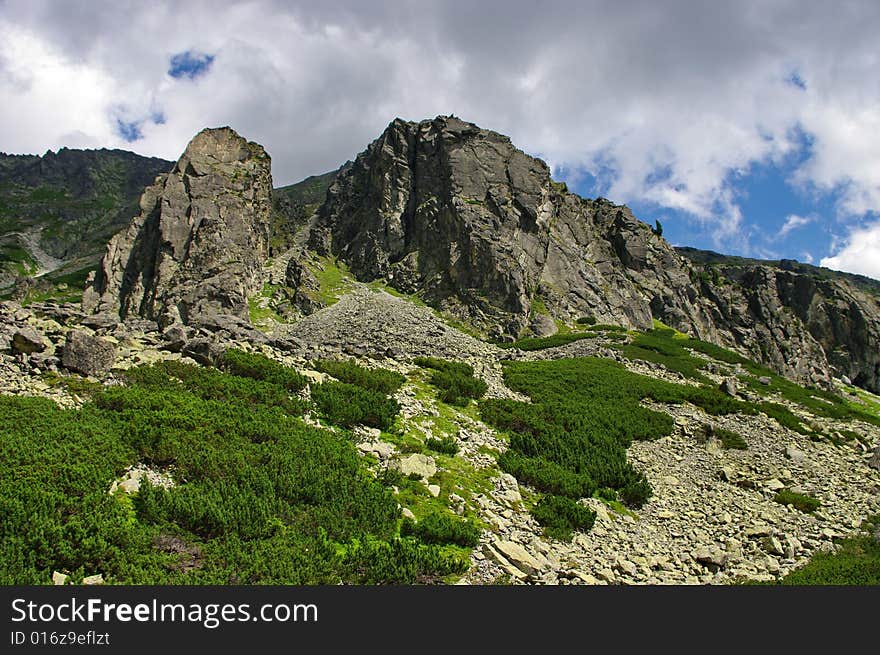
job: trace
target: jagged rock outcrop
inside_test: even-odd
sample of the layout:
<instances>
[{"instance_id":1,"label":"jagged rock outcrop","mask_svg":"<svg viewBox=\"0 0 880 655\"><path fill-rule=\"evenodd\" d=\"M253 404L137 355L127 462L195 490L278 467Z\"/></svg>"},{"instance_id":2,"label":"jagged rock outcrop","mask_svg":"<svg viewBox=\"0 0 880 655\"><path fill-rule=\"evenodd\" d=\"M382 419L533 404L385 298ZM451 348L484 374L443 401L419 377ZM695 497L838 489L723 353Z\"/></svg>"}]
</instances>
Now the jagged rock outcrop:
<instances>
[{"instance_id":1,"label":"jagged rock outcrop","mask_svg":"<svg viewBox=\"0 0 880 655\"><path fill-rule=\"evenodd\" d=\"M700 301L711 318L714 341L736 346L756 359L796 380L827 384L830 374L847 377L856 384L874 391L880 390L880 302L844 279L823 279L817 275L764 264L722 265L698 271Z\"/></svg>"},{"instance_id":2,"label":"jagged rock outcrop","mask_svg":"<svg viewBox=\"0 0 880 655\"><path fill-rule=\"evenodd\" d=\"M585 314L646 329L652 324L651 302L674 302L686 319L695 320L688 292L693 291L678 255L626 209L603 200L589 201L567 192L565 186L552 181L547 164L516 149L507 137L448 116L416 123L394 120L379 139L340 172L319 212L308 242L313 249L342 258L360 279L385 278L401 292L420 292L427 301L486 328L500 327L498 334L518 335L536 314L548 311L558 318L573 320Z\"/></svg>"},{"instance_id":3,"label":"jagged rock outcrop","mask_svg":"<svg viewBox=\"0 0 880 655\"><path fill-rule=\"evenodd\" d=\"M845 375L870 389L880 389L880 311L875 300L842 279L820 280L808 274L760 265L748 267L727 279L712 279L701 266L686 259L626 208L602 199L584 200L551 179L547 164L516 149L508 138L450 116L415 123L395 119L375 142L339 172L308 230L308 247L317 254L339 257L361 281L382 279L403 293L418 293L425 301L487 330L494 337L510 337L529 331L545 334L554 331L553 318L571 323L581 316L642 329L650 328L655 318L702 339L738 349L798 381L828 386L832 374ZM288 283L306 293L314 281L294 259L289 270Z\"/></svg>"},{"instance_id":4,"label":"jagged rock outcrop","mask_svg":"<svg viewBox=\"0 0 880 655\"><path fill-rule=\"evenodd\" d=\"M156 182L145 190L140 202L140 214L133 219L128 228L112 239L92 284L83 297L83 308L91 312L115 312L123 319L136 315L158 321L162 327L176 323L197 324L214 315L229 314L248 320L248 296L261 287L261 268L268 255L271 214L271 188L270 157L260 145L247 141L228 127L204 130L194 137L171 172L156 178Z\"/></svg>"}]
</instances>

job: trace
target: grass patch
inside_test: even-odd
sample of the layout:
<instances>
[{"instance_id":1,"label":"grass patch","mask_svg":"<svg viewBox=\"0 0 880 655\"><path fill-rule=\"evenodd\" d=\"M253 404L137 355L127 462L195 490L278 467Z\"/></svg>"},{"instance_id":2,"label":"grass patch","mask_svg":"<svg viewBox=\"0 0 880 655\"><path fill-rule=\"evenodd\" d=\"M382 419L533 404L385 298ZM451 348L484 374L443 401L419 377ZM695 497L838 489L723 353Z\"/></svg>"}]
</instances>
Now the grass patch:
<instances>
[{"instance_id":1,"label":"grass patch","mask_svg":"<svg viewBox=\"0 0 880 655\"><path fill-rule=\"evenodd\" d=\"M335 425L342 427L349 428L359 424L384 430L390 429L399 410L398 402L384 394L355 385L342 382L326 382L311 387L311 397L322 416Z\"/></svg>"},{"instance_id":2,"label":"grass patch","mask_svg":"<svg viewBox=\"0 0 880 655\"><path fill-rule=\"evenodd\" d=\"M312 365L319 371L326 373L340 381L384 394L391 394L398 390L406 380L405 376L393 371L381 368L369 369L349 360L316 360Z\"/></svg>"},{"instance_id":3,"label":"grass patch","mask_svg":"<svg viewBox=\"0 0 880 655\"><path fill-rule=\"evenodd\" d=\"M807 513L811 513L817 510L821 505L819 500L804 494L794 492L788 489L783 489L778 492L774 498L775 502L785 505L791 505L801 512Z\"/></svg>"},{"instance_id":4,"label":"grass patch","mask_svg":"<svg viewBox=\"0 0 880 655\"><path fill-rule=\"evenodd\" d=\"M466 547L474 547L478 545L481 530L474 522L456 517L448 513L433 512L416 522L410 519L404 519L401 528L401 536L411 535L428 544L454 544Z\"/></svg>"},{"instance_id":5,"label":"grass patch","mask_svg":"<svg viewBox=\"0 0 880 655\"><path fill-rule=\"evenodd\" d=\"M231 348L226 350L223 356L221 367L233 375L261 380L280 386L289 391L298 392L305 388L308 380L293 368L285 366L263 355Z\"/></svg>"},{"instance_id":6,"label":"grass patch","mask_svg":"<svg viewBox=\"0 0 880 655\"><path fill-rule=\"evenodd\" d=\"M582 339L595 338L599 335L593 332L582 332L580 333L558 334L546 337L535 337L525 338L512 342L496 344L500 347L505 349L516 348L526 351L531 351L538 350L565 345Z\"/></svg>"},{"instance_id":7,"label":"grass patch","mask_svg":"<svg viewBox=\"0 0 880 655\"><path fill-rule=\"evenodd\" d=\"M473 399L479 399L484 395L487 389L487 384L481 379L474 377L472 367L463 363L449 361L431 357L420 357L413 360L416 365L433 370L429 382L440 390L440 398L443 402L454 405L465 406Z\"/></svg>"},{"instance_id":8,"label":"grass patch","mask_svg":"<svg viewBox=\"0 0 880 655\"><path fill-rule=\"evenodd\" d=\"M875 535L880 526L880 516L874 516L863 524L860 534L841 540L835 552L816 552L806 565L791 572L779 582L784 585L853 585L876 586L880 585L880 539Z\"/></svg>"},{"instance_id":9,"label":"grass patch","mask_svg":"<svg viewBox=\"0 0 880 655\"><path fill-rule=\"evenodd\" d=\"M552 495L545 495L536 505L532 511L533 516L543 528L544 534L552 538L564 541L571 541L574 531L589 531L593 526L596 516L595 511L582 505L568 497Z\"/></svg>"},{"instance_id":10,"label":"grass patch","mask_svg":"<svg viewBox=\"0 0 880 655\"><path fill-rule=\"evenodd\" d=\"M329 306L336 303L339 299L351 286L351 276L344 262L328 257L321 257L318 266L311 270L319 284L318 300L324 305Z\"/></svg>"},{"instance_id":11,"label":"grass patch","mask_svg":"<svg viewBox=\"0 0 880 655\"><path fill-rule=\"evenodd\" d=\"M459 448L457 441L452 437L447 435L441 438L430 437L426 439L425 444L427 448L436 452L443 453L449 455L454 455L458 452Z\"/></svg>"}]
</instances>

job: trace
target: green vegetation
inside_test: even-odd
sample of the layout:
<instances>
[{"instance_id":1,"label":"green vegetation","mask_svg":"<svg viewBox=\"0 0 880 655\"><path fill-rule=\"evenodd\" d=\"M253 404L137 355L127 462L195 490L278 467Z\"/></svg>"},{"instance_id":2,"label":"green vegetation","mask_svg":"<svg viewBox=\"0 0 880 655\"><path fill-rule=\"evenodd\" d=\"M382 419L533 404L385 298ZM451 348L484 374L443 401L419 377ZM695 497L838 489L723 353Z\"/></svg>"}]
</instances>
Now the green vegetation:
<instances>
[{"instance_id":1,"label":"green vegetation","mask_svg":"<svg viewBox=\"0 0 880 655\"><path fill-rule=\"evenodd\" d=\"M404 376L396 372L385 369L369 369L349 360L316 360L312 365L319 371L326 373L340 381L384 394L391 394L398 390L406 380Z\"/></svg>"},{"instance_id":2,"label":"green vegetation","mask_svg":"<svg viewBox=\"0 0 880 655\"><path fill-rule=\"evenodd\" d=\"M222 361L222 368L233 375L261 380L280 386L289 391L296 392L304 389L307 383L306 378L294 369L285 366L265 356L255 353L250 353L237 349L230 348L225 351Z\"/></svg>"},{"instance_id":3,"label":"green vegetation","mask_svg":"<svg viewBox=\"0 0 880 655\"><path fill-rule=\"evenodd\" d=\"M298 415L307 405L289 395L292 377L256 359L235 354L223 363L245 376L171 362L128 370L128 385L105 388L80 410L62 410L48 399L0 396L0 584L48 584L53 570L70 572L74 581L98 571L113 584L321 584L431 581L465 570L467 563L460 554L398 533L399 508L390 490L366 472L358 452L343 432L338 434L304 424ZM106 492L126 467L140 460L171 472L178 486L166 489L145 483L134 497Z\"/></svg>"},{"instance_id":4,"label":"green vegetation","mask_svg":"<svg viewBox=\"0 0 880 655\"><path fill-rule=\"evenodd\" d=\"M436 452L442 453L450 455L454 455L458 452L459 448L457 441L451 436L447 435L440 438L430 437L426 439L425 444L427 448Z\"/></svg>"},{"instance_id":5,"label":"green vegetation","mask_svg":"<svg viewBox=\"0 0 880 655\"><path fill-rule=\"evenodd\" d=\"M778 503L786 505L791 505L801 512L807 513L811 513L817 510L821 504L819 500L804 494L794 492L788 489L781 489L773 499Z\"/></svg>"},{"instance_id":6,"label":"green vegetation","mask_svg":"<svg viewBox=\"0 0 880 655\"><path fill-rule=\"evenodd\" d=\"M536 337L524 338L513 342L496 344L502 348L517 348L526 351L530 351L543 349L565 345L582 339L591 338L595 338L599 335L594 332L579 333L558 334L547 337Z\"/></svg>"},{"instance_id":7,"label":"green vegetation","mask_svg":"<svg viewBox=\"0 0 880 655\"><path fill-rule=\"evenodd\" d=\"M341 382L326 382L312 387L311 396L322 416L335 425L348 428L358 424L385 430L390 429L399 410L398 403L384 394L355 385Z\"/></svg>"},{"instance_id":8,"label":"green vegetation","mask_svg":"<svg viewBox=\"0 0 880 655\"><path fill-rule=\"evenodd\" d=\"M703 425L704 438L715 438L721 441L722 448L727 449L731 449L744 450L748 449L748 445L744 438L739 434L728 429L715 427L710 424Z\"/></svg>"},{"instance_id":9,"label":"green vegetation","mask_svg":"<svg viewBox=\"0 0 880 655\"><path fill-rule=\"evenodd\" d=\"M652 494L647 480L626 461L626 449L633 440L654 439L671 433L674 423L669 415L644 408L639 402L646 397L662 403L693 403L711 414L756 413L755 407L728 397L715 387L674 384L630 372L615 362L596 357L533 362L510 362L505 365L505 381L510 388L529 395L531 403L494 399L481 402L480 409L483 420L510 433L510 448L498 458L501 468L545 494L567 497L572 500L591 496L600 488L606 496L612 493L630 507L641 507ZM734 436L722 433L732 448L739 444ZM558 507L558 501L548 501L548 507Z\"/></svg>"},{"instance_id":10,"label":"green vegetation","mask_svg":"<svg viewBox=\"0 0 880 655\"><path fill-rule=\"evenodd\" d=\"M876 586L880 585L880 536L880 514L863 523L860 533L855 536L841 540L834 552L816 552L806 565L789 573L780 583L784 585L855 585Z\"/></svg>"},{"instance_id":11,"label":"green vegetation","mask_svg":"<svg viewBox=\"0 0 880 655\"><path fill-rule=\"evenodd\" d=\"M319 284L318 300L324 305L329 306L336 303L342 295L349 289L351 277L345 263L329 257L322 257L318 265L312 272Z\"/></svg>"},{"instance_id":12,"label":"green vegetation","mask_svg":"<svg viewBox=\"0 0 880 655\"><path fill-rule=\"evenodd\" d=\"M594 316L583 316L578 318L576 322L580 325L587 325L591 326L595 325L597 320Z\"/></svg>"},{"instance_id":13,"label":"green vegetation","mask_svg":"<svg viewBox=\"0 0 880 655\"><path fill-rule=\"evenodd\" d=\"M441 391L440 398L443 402L460 406L467 406L471 399L479 399L484 395L487 389L487 384L481 379L474 377L472 367L463 363L449 361L431 357L420 357L413 360L416 365L434 370L429 381Z\"/></svg>"},{"instance_id":14,"label":"green vegetation","mask_svg":"<svg viewBox=\"0 0 880 655\"><path fill-rule=\"evenodd\" d=\"M465 547L475 547L479 544L480 528L473 522L459 518L449 513L432 512L417 522L407 519L403 520L400 531L402 536L413 535L426 544L454 544Z\"/></svg>"},{"instance_id":15,"label":"green vegetation","mask_svg":"<svg viewBox=\"0 0 880 655\"><path fill-rule=\"evenodd\" d=\"M552 495L545 495L537 504L531 512L539 524L543 526L545 535L559 540L568 541L572 539L574 531L588 531L593 525L597 514L592 510L567 497Z\"/></svg>"},{"instance_id":16,"label":"green vegetation","mask_svg":"<svg viewBox=\"0 0 880 655\"><path fill-rule=\"evenodd\" d=\"M789 401L803 407L818 416L841 420L860 419L880 426L880 416L848 402L838 394L820 389L803 387L736 353L712 344L688 337L658 323L659 327L636 336L631 343L617 347L627 358L644 360L660 364L687 377L709 385L709 379L700 371L705 368L707 361L691 353L698 352L725 363L733 365L739 365L747 371L739 376L740 381L752 391L762 396L776 394ZM786 427L804 434L811 434L798 417L787 408L776 403L762 401L757 407ZM760 382L761 377L770 380L769 386Z\"/></svg>"}]
</instances>

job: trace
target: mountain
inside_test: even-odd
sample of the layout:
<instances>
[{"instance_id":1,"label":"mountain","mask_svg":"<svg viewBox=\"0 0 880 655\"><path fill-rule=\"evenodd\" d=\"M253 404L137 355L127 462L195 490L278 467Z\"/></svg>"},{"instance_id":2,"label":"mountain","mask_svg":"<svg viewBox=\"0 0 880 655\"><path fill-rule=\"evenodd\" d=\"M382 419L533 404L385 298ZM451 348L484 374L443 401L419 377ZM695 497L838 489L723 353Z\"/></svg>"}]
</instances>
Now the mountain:
<instances>
[{"instance_id":1,"label":"mountain","mask_svg":"<svg viewBox=\"0 0 880 655\"><path fill-rule=\"evenodd\" d=\"M90 311L120 311L174 322L202 300L184 299L183 287L209 277L211 311L248 318L248 303L269 283L272 293L255 301L271 315L291 318L314 311L333 299L321 287L343 269L360 281L380 284L425 303L489 339L507 341L530 335L546 336L591 321L649 330L657 320L695 337L736 350L799 382L828 387L833 376L844 376L867 389L880 390L880 283L788 261L764 262L672 247L626 207L601 199L583 199L552 179L547 164L518 150L508 138L450 115L419 122L394 120L368 148L339 169L272 191L270 201L263 197L266 173L239 179L217 176L200 198L189 196L190 174L178 166L174 175L185 186L170 187L166 177L149 187L135 225L114 244L116 260L106 258L86 299ZM79 285L100 244L138 213L135 193L172 164L117 151L61 151L55 156L3 156L4 207L25 219L6 226L7 270L19 275L59 266L59 274L81 269L82 275L64 280ZM233 187L230 199L260 178L259 218L254 218L254 207L234 203L222 210L247 214L231 238L232 250L242 255L225 275L216 256L184 252L198 228L188 224L186 207L211 207L211 196ZM163 217L161 230L150 232L150 214L164 200L180 206ZM259 264L272 257L272 270L261 271ZM168 256L166 236L176 253Z\"/></svg>"},{"instance_id":2,"label":"mountain","mask_svg":"<svg viewBox=\"0 0 880 655\"><path fill-rule=\"evenodd\" d=\"M113 237L95 277L83 299L83 308L96 313L109 312L120 317L139 316L158 321L162 327L181 322L194 324L208 316L227 314L246 318L248 314L248 297L261 288L261 268L268 256L271 215L271 160L262 147L241 137L230 128L205 129L194 137L170 173L158 177L140 199L140 212L124 231Z\"/></svg>"},{"instance_id":3,"label":"mountain","mask_svg":"<svg viewBox=\"0 0 880 655\"><path fill-rule=\"evenodd\" d=\"M56 152L49 151L42 156L0 154L0 289L7 287L18 278L44 274L69 274L96 264L112 236L126 226L137 210L138 197L157 175L169 170L173 163L161 159L144 157L123 150L78 150L63 148Z\"/></svg>"},{"instance_id":4,"label":"mountain","mask_svg":"<svg viewBox=\"0 0 880 655\"><path fill-rule=\"evenodd\" d=\"M831 377L845 374L870 387L877 355L876 300L856 281L784 262L749 261L677 251L627 209L603 199L584 200L551 179L546 164L517 150L506 137L449 116L418 123L395 120L378 140L338 170L273 193L269 154L228 127L202 130L176 163L144 189L132 218L109 242L79 304L33 298L0 301L0 505L4 510L0 582L11 584L628 584L726 584L750 581L825 584L878 584L880 494L880 397ZM742 355L753 352L787 376L834 387L801 386Z\"/></svg>"},{"instance_id":5,"label":"mountain","mask_svg":"<svg viewBox=\"0 0 880 655\"><path fill-rule=\"evenodd\" d=\"M717 344L732 347L798 381L828 386L832 375L846 375L868 389L880 389L880 307L875 299L841 276L827 280L812 270L762 264L723 267L716 276L705 263L688 260L626 208L603 199L585 200L551 179L547 164L516 149L508 138L451 116L414 123L396 119L369 147L341 169L306 229L308 249L294 258L288 281L308 308L315 307L315 254L343 262L359 281L382 280L401 293L418 295L423 301L477 327L493 338L510 339L529 333L545 335L584 319L648 330L657 319L681 331ZM298 259L309 262L308 270L297 264Z\"/></svg>"}]
</instances>

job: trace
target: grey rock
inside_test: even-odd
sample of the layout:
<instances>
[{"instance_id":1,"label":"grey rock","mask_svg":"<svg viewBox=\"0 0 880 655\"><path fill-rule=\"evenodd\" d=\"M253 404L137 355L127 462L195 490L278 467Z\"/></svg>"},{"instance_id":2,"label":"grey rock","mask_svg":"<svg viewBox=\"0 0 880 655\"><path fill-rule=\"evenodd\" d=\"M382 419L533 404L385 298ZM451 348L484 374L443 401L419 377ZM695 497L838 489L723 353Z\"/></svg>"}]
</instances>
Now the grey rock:
<instances>
[{"instance_id":1,"label":"grey rock","mask_svg":"<svg viewBox=\"0 0 880 655\"><path fill-rule=\"evenodd\" d=\"M770 377L766 376L762 376L758 378L759 383L763 385L768 386L770 385L772 381Z\"/></svg>"},{"instance_id":2,"label":"grey rock","mask_svg":"<svg viewBox=\"0 0 880 655\"><path fill-rule=\"evenodd\" d=\"M785 449L785 457L792 461L794 463L803 463L806 458L806 453L792 445L788 445Z\"/></svg>"},{"instance_id":3,"label":"grey rock","mask_svg":"<svg viewBox=\"0 0 880 655\"><path fill-rule=\"evenodd\" d=\"M521 545L511 541L503 540L496 540L493 545L504 557L520 570L527 574L534 575L538 574L542 568L542 566L538 559L531 554Z\"/></svg>"},{"instance_id":4,"label":"grey rock","mask_svg":"<svg viewBox=\"0 0 880 655\"><path fill-rule=\"evenodd\" d=\"M880 471L880 444L874 450L868 462L869 466L879 471Z\"/></svg>"},{"instance_id":5,"label":"grey rock","mask_svg":"<svg viewBox=\"0 0 880 655\"><path fill-rule=\"evenodd\" d=\"M691 556L698 563L704 566L714 572L723 568L727 563L729 556L725 551L715 546L703 545L694 550Z\"/></svg>"},{"instance_id":6,"label":"grey rock","mask_svg":"<svg viewBox=\"0 0 880 655\"><path fill-rule=\"evenodd\" d=\"M725 379L721 384L720 389L726 394L732 397L737 397L738 393L738 387L736 378L731 377Z\"/></svg>"},{"instance_id":7,"label":"grey rock","mask_svg":"<svg viewBox=\"0 0 880 655\"><path fill-rule=\"evenodd\" d=\"M772 535L769 535L764 537L761 541L762 548L768 553L772 555L782 556L785 555L785 548L777 537Z\"/></svg>"},{"instance_id":8,"label":"grey rock","mask_svg":"<svg viewBox=\"0 0 880 655\"><path fill-rule=\"evenodd\" d=\"M13 335L11 344L14 351L27 354L34 353L40 353L46 350L47 346L45 338L41 333L31 328L22 328L15 331Z\"/></svg>"},{"instance_id":9,"label":"grey rock","mask_svg":"<svg viewBox=\"0 0 880 655\"><path fill-rule=\"evenodd\" d=\"M405 476L416 474L425 479L429 478L437 472L437 467L433 457L419 453L415 453L401 458L395 464L395 468Z\"/></svg>"},{"instance_id":10,"label":"grey rock","mask_svg":"<svg viewBox=\"0 0 880 655\"><path fill-rule=\"evenodd\" d=\"M63 350L61 363L65 368L85 375L96 376L106 373L113 365L116 355L116 348L114 344L102 338L97 337L80 330L73 330L68 333Z\"/></svg>"},{"instance_id":11,"label":"grey rock","mask_svg":"<svg viewBox=\"0 0 880 655\"><path fill-rule=\"evenodd\" d=\"M186 345L189 339L189 332L186 327L180 324L176 324L167 328L162 334L162 347L171 352L181 352Z\"/></svg>"},{"instance_id":12,"label":"grey rock","mask_svg":"<svg viewBox=\"0 0 880 655\"><path fill-rule=\"evenodd\" d=\"M393 121L376 141L339 171L307 232L307 248L295 259L287 282L307 295L314 291L314 281L300 269L299 259L314 263L314 254L338 256L363 281L381 279L404 293L418 293L429 304L485 329L500 338L512 338L526 328L541 332L550 329L544 318L533 324L531 318L547 309L551 318L571 322L584 315L647 330L655 317L688 334L739 351L796 380L830 388L832 373L845 374L866 388L880 389L880 306L842 277L827 279L784 261L777 266L722 259L723 266L707 267L692 249L675 250L627 209L602 199L584 200L551 180L546 164L517 150L506 137L451 116L418 122Z\"/></svg>"},{"instance_id":13,"label":"grey rock","mask_svg":"<svg viewBox=\"0 0 880 655\"><path fill-rule=\"evenodd\" d=\"M539 337L550 336L557 333L558 329L552 318L543 314L537 314L531 322L529 327L534 334Z\"/></svg>"},{"instance_id":14,"label":"grey rock","mask_svg":"<svg viewBox=\"0 0 880 655\"><path fill-rule=\"evenodd\" d=\"M83 310L94 313L113 313L122 317L139 316L158 321L162 327L181 322L187 324L210 315L233 314L247 321L249 314L247 298L262 286L262 265L268 255L271 196L270 158L261 146L245 140L228 127L204 130L194 137L171 172L158 177L155 184L145 190L140 202L140 212L124 230L112 239L95 277L83 297Z\"/></svg>"},{"instance_id":15,"label":"grey rock","mask_svg":"<svg viewBox=\"0 0 880 655\"><path fill-rule=\"evenodd\" d=\"M182 354L190 357L197 362L206 366L213 366L219 363L226 349L224 345L215 340L206 338L196 338L187 342L181 350Z\"/></svg>"},{"instance_id":16,"label":"grey rock","mask_svg":"<svg viewBox=\"0 0 880 655\"><path fill-rule=\"evenodd\" d=\"M120 321L119 315L109 312L104 312L84 317L80 322L81 325L97 330L110 329L116 326Z\"/></svg>"}]
</instances>

